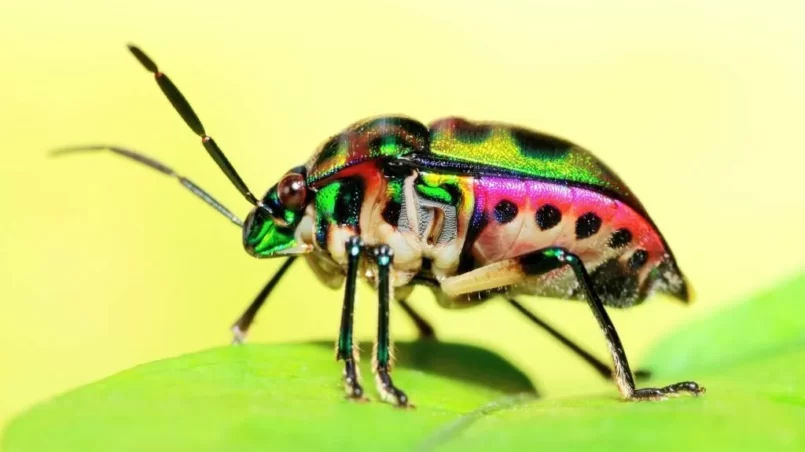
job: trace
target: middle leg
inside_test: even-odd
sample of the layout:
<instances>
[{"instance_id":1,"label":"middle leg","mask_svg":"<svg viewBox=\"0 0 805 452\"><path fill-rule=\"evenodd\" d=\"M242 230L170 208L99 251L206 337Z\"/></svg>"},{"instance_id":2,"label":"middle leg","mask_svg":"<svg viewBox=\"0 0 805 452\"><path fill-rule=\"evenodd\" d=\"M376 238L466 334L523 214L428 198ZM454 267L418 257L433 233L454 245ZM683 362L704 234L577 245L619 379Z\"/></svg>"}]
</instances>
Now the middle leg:
<instances>
[{"instance_id":1,"label":"middle leg","mask_svg":"<svg viewBox=\"0 0 805 452\"><path fill-rule=\"evenodd\" d=\"M393 258L393 251L388 245L380 245L374 249L373 255L377 265L378 316L378 331L375 346L374 368L375 370L376 384L382 400L392 403L400 407L409 407L409 399L403 391L395 387L389 374L391 369L392 362L389 326L389 300L391 296L390 269Z\"/></svg>"},{"instance_id":2,"label":"middle leg","mask_svg":"<svg viewBox=\"0 0 805 452\"><path fill-rule=\"evenodd\" d=\"M610 367L577 344L569 338L526 308L514 298L508 297L507 300L515 309L541 328L591 366L604 378L609 379L615 376L613 371ZM650 378L651 372L639 369L635 371L635 379L639 381Z\"/></svg>"},{"instance_id":3,"label":"middle leg","mask_svg":"<svg viewBox=\"0 0 805 452\"><path fill-rule=\"evenodd\" d=\"M358 354L353 342L353 328L354 308L356 289L356 283L359 266L359 260L364 249L362 240L358 236L347 239L346 250L348 259L345 292L339 336L336 346L336 359L345 361L343 376L347 397L351 399L364 400L364 391L360 384L360 374L357 366Z\"/></svg>"}]
</instances>

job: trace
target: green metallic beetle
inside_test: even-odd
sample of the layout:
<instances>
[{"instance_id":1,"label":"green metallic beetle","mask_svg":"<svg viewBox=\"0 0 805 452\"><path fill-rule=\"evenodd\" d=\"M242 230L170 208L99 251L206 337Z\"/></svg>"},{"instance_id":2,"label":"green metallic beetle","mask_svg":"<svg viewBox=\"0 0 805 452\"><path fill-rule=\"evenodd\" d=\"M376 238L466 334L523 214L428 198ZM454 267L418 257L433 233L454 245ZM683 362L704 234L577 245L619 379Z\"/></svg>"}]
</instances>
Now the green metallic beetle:
<instances>
[{"instance_id":1,"label":"green metallic beetle","mask_svg":"<svg viewBox=\"0 0 805 452\"><path fill-rule=\"evenodd\" d=\"M242 228L245 251L258 258L289 257L232 328L237 342L242 342L258 310L297 256L303 256L320 281L331 288L346 287L336 357L344 362L344 385L349 398L364 399L352 334L356 282L360 274L378 290L378 331L373 365L380 398L399 406L410 406L409 397L394 385L390 376L392 362L389 323L389 300L396 299L417 325L422 336L434 337L433 329L405 301L415 284L429 286L442 306L452 308L470 307L500 295L595 367L603 376L613 377L625 400L657 400L682 391L698 395L705 389L690 381L664 387L637 389L623 348L604 306L632 307L656 292L664 292L683 301L689 301L688 287L664 238L631 190L609 169L585 149L563 139L504 124L448 118L426 125L406 117L392 116L360 121L326 141L304 165L292 169L260 199L252 194L171 80L137 46L128 49L155 78L160 88L234 186L254 206L244 222L192 182L148 156L117 146L86 146L56 151L111 150L178 179L184 186ZM604 334L615 366L613 371L528 311L513 298L521 294L587 300Z\"/></svg>"}]
</instances>

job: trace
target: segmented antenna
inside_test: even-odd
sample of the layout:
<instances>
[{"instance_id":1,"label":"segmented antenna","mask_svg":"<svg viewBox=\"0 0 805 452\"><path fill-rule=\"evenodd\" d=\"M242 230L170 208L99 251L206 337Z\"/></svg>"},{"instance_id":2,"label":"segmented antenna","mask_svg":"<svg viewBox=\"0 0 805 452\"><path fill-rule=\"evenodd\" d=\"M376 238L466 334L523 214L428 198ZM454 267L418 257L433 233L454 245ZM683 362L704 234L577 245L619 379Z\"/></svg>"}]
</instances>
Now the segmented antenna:
<instances>
[{"instance_id":1,"label":"segmented antenna","mask_svg":"<svg viewBox=\"0 0 805 452\"><path fill-rule=\"evenodd\" d=\"M243 223L241 219L236 216L208 193L190 180L178 174L172 169L158 161L150 157L134 151L120 147L104 145L87 145L89 146L72 147L59 149L51 152L52 157L70 153L79 152L107 150L140 163L176 179L186 188L199 198L229 219L233 223L238 226L242 227Z\"/></svg>"},{"instance_id":2,"label":"segmented antenna","mask_svg":"<svg viewBox=\"0 0 805 452\"><path fill-rule=\"evenodd\" d=\"M256 206L261 204L248 188L216 143L206 132L199 118L183 95L166 74L160 71L156 63L137 47L130 44L128 48L134 56L149 72L153 73L157 83L164 94L191 130L201 138L203 146L231 182L250 203Z\"/></svg>"}]
</instances>

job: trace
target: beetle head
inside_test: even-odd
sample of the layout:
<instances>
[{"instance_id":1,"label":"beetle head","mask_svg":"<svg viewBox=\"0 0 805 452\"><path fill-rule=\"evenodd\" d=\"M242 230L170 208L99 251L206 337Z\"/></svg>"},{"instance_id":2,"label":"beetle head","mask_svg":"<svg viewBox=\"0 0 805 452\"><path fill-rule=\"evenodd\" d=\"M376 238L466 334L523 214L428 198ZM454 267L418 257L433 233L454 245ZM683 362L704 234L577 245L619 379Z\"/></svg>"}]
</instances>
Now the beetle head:
<instances>
[{"instance_id":1,"label":"beetle head","mask_svg":"<svg viewBox=\"0 0 805 452\"><path fill-rule=\"evenodd\" d=\"M312 198L312 194L307 188L306 184L304 167L299 167L291 170L276 184L269 189L261 201L248 215L243 227L243 244L247 252L253 256L263 258L303 254L309 250L309 246L300 242L296 230L304 216L305 209Z\"/></svg>"}]
</instances>

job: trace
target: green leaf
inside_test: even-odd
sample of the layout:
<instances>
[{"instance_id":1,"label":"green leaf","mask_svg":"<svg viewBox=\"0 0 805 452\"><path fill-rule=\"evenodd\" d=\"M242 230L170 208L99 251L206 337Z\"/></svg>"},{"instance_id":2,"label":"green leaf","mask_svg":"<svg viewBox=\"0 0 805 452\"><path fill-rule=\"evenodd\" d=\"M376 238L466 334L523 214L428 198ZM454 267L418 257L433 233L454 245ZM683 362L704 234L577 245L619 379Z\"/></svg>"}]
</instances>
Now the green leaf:
<instances>
[{"instance_id":1,"label":"green leaf","mask_svg":"<svg viewBox=\"0 0 805 452\"><path fill-rule=\"evenodd\" d=\"M653 385L662 385L693 378L709 389L702 397L681 397L661 402L629 403L616 401L606 397L559 399L517 404L476 417L466 416L430 437L428 445L438 445L445 450L477 450L494 447L500 449L568 450L600 449L602 445L621 451L695 450L805 450L805 300L805 276L801 276L753 298L686 326L657 345L644 366L653 373Z\"/></svg>"},{"instance_id":2,"label":"green leaf","mask_svg":"<svg viewBox=\"0 0 805 452\"><path fill-rule=\"evenodd\" d=\"M805 378L805 351L795 351L734 368L730 372L701 379L709 391L701 397L681 397L659 402L621 402L608 397L557 399L518 404L480 417L469 425L445 428L429 438L430 445L439 445L441 450L461 451L490 449L503 450L560 450L677 451L748 450L805 451L805 392L801 386Z\"/></svg>"},{"instance_id":3,"label":"green leaf","mask_svg":"<svg viewBox=\"0 0 805 452\"><path fill-rule=\"evenodd\" d=\"M663 341L654 348L644 366L652 370L655 376L678 376L686 372L709 373L748 361L764 358L785 351L805 348L805 275L785 282L768 291L699 321L688 324Z\"/></svg>"},{"instance_id":4,"label":"green leaf","mask_svg":"<svg viewBox=\"0 0 805 452\"><path fill-rule=\"evenodd\" d=\"M630 403L620 401L615 394L538 400L528 379L503 359L483 349L457 344L419 342L398 344L400 365L393 376L411 395L418 408L404 411L379 402L351 403L343 399L331 344L250 345L243 347L224 347L140 366L76 390L41 405L18 417L5 432L3 451L73 450L77 451L166 450L174 451L339 450L550 450L616 449L620 451L805 450L805 281L805 276L681 329L658 345L647 361L659 385L692 378L709 388L701 398L684 396L661 402ZM367 362L361 363L368 394L374 394Z\"/></svg>"},{"instance_id":5,"label":"green leaf","mask_svg":"<svg viewBox=\"0 0 805 452\"><path fill-rule=\"evenodd\" d=\"M35 408L12 422L4 438L4 451L144 451L215 450L243 452L276 449L319 449L333 446L365 449L386 443L390 449L409 450L428 432L488 401L510 394L535 391L527 377L498 356L479 348L454 344L419 342L395 344L401 366L394 369L394 378L403 384L417 406L414 410L401 410L380 402L354 403L344 399L332 344L306 344L229 346L143 365L73 391ZM367 394L375 393L367 360L361 363ZM371 345L362 345L363 350L371 350Z\"/></svg>"}]
</instances>

